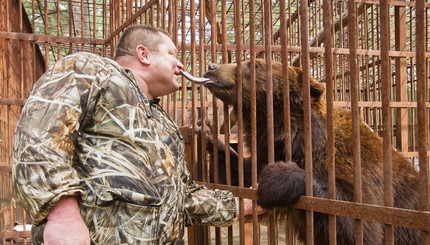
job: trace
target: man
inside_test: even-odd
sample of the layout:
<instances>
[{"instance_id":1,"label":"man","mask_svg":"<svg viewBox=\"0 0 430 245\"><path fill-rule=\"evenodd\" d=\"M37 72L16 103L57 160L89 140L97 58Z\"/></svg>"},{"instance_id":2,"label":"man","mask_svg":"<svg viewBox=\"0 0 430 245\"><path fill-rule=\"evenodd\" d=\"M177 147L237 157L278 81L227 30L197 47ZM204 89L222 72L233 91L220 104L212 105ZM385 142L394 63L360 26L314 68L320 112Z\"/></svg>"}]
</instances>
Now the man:
<instances>
[{"instance_id":1,"label":"man","mask_svg":"<svg viewBox=\"0 0 430 245\"><path fill-rule=\"evenodd\" d=\"M229 225L237 213L235 199L229 191L210 190L192 181L186 166L182 137L176 125L157 103L157 97L179 90L178 75L183 66L176 57L178 51L165 30L136 24L125 30L117 46L115 61L88 53L77 53L61 59L39 79L27 101L16 129L14 148L14 192L34 220L33 239L36 244L44 238L44 245L59 244L179 244L183 242L184 227L193 223L213 225Z\"/></svg>"}]
</instances>

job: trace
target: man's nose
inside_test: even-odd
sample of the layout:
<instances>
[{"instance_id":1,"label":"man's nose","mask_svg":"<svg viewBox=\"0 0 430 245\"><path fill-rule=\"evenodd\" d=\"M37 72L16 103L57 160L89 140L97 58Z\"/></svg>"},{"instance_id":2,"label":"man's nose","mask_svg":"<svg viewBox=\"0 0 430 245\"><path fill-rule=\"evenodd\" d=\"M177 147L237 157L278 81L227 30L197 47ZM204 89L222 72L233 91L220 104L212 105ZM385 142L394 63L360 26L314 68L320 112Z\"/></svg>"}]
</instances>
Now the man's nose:
<instances>
[{"instance_id":1,"label":"man's nose","mask_svg":"<svg viewBox=\"0 0 430 245\"><path fill-rule=\"evenodd\" d=\"M218 69L218 64L213 63L209 63L208 65L208 69L210 70L214 70Z\"/></svg>"}]
</instances>

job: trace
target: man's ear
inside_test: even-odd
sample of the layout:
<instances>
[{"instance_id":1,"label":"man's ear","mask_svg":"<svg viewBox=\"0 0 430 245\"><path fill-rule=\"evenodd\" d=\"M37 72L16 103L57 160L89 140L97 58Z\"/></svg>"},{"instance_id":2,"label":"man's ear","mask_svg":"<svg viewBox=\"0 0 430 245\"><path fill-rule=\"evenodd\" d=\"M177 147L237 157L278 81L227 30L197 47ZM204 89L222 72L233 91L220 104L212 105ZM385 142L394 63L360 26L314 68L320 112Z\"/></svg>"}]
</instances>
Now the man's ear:
<instances>
[{"instance_id":1,"label":"man's ear","mask_svg":"<svg viewBox=\"0 0 430 245\"><path fill-rule=\"evenodd\" d=\"M150 65L149 55L149 51L147 47L143 45L139 45L137 46L136 47L136 54L138 59L142 64L146 65Z\"/></svg>"}]
</instances>

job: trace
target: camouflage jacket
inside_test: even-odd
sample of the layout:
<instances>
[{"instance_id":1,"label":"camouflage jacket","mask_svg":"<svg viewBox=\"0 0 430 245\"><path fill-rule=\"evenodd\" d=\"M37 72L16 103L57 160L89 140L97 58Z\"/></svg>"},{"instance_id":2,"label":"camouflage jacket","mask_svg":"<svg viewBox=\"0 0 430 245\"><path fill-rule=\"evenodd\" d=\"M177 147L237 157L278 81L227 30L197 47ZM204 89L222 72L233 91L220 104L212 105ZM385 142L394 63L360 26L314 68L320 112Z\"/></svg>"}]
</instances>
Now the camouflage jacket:
<instances>
[{"instance_id":1,"label":"camouflage jacket","mask_svg":"<svg viewBox=\"0 0 430 245\"><path fill-rule=\"evenodd\" d=\"M25 105L15 132L14 151L14 189L17 196L31 216L36 226L44 223L51 207L63 196L76 196L80 203L80 212L90 231L93 244L174 244L183 242L184 226L194 223L213 225L229 225L235 216L236 206L233 195L228 191L210 190L192 181L186 166L183 141L176 125L158 104L151 104L144 96L130 71L119 66L115 61L87 53L77 53L61 59L39 79Z\"/></svg>"}]
</instances>

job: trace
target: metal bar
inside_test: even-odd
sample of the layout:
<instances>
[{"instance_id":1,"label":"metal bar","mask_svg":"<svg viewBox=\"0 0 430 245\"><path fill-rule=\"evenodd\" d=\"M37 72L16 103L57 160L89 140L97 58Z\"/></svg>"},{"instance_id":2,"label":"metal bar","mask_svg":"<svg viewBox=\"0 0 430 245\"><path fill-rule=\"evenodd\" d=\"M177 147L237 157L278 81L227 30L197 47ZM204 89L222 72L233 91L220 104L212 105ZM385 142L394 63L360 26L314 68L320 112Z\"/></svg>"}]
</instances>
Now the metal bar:
<instances>
[{"instance_id":1,"label":"metal bar","mask_svg":"<svg viewBox=\"0 0 430 245\"><path fill-rule=\"evenodd\" d=\"M283 111L284 115L283 119L284 123L284 135L285 157L285 162L291 161L292 157L291 140L291 132L290 109L290 87L289 78L288 55L287 47L288 43L287 34L287 29L291 24L291 17L287 23L286 16L287 16L286 9L286 4L285 0L280 0L280 31L276 32L280 34L281 50L282 73L284 78L283 83ZM286 227L286 240L287 244L293 244L295 240L295 234L293 217L291 208L288 208L287 212ZM297 11L295 17L296 19L298 16Z\"/></svg>"},{"instance_id":2,"label":"metal bar","mask_svg":"<svg viewBox=\"0 0 430 245\"><path fill-rule=\"evenodd\" d=\"M236 77L237 85L236 83L237 91L237 117L238 133L239 139L243 139L243 98L242 96L243 92L242 69L242 59L241 36L241 1L234 1L234 34L236 45ZM243 171L244 161L243 156L244 148L243 141L238 141L238 153L239 157L238 162L238 167L239 171L238 175L239 187L244 187L244 178ZM241 244L244 244L244 227L243 208L244 203L242 197L239 200L240 209L239 207L239 232L240 236L239 240Z\"/></svg>"},{"instance_id":3,"label":"metal bar","mask_svg":"<svg viewBox=\"0 0 430 245\"><path fill-rule=\"evenodd\" d=\"M416 7L416 2L403 1L399 0L389 0L388 3L388 5L392 6L409 7ZM378 0L355 0L356 3L360 3L373 4L378 5L382 1ZM429 8L430 7L430 3L424 3L424 7L427 8ZM349 0L339 0L342 2L346 2Z\"/></svg>"},{"instance_id":4,"label":"metal bar","mask_svg":"<svg viewBox=\"0 0 430 245\"><path fill-rule=\"evenodd\" d=\"M178 25L179 25L178 18L178 1L170 0L169 1L168 5L169 7L169 11L168 9L169 17L169 25L168 29L170 34L172 35L172 39L175 46L178 48L178 32L179 34ZM177 111L178 105L178 93L174 93L172 97L173 97L173 114L172 116L174 121L177 122L178 120L178 109Z\"/></svg>"},{"instance_id":5,"label":"metal bar","mask_svg":"<svg viewBox=\"0 0 430 245\"><path fill-rule=\"evenodd\" d=\"M312 174L313 170L312 160L312 156L311 111L310 82L310 67L309 44L309 25L308 21L309 17L308 13L309 9L307 0L301 0L299 8L300 10L300 19L301 27L300 38L302 47L301 50L302 84L303 88L303 114L304 132L305 172L306 192L306 196L313 196L313 178ZM314 244L314 228L313 211L307 209L306 214L306 244L309 245Z\"/></svg>"},{"instance_id":6,"label":"metal bar","mask_svg":"<svg viewBox=\"0 0 430 245\"><path fill-rule=\"evenodd\" d=\"M210 169L208 163L206 160L206 136L203 132L201 135L201 154L202 170L203 176L202 180L208 182L210 181L210 175L209 177ZM198 32L199 34L199 43L201 44L205 43L205 29L204 31L205 19L204 9L205 0L199 0L199 20L198 18L199 26ZM206 98L205 90L204 86L200 86L200 114L201 128L206 127L206 122L207 118L206 107L202 106ZM205 66L203 45L199 45L198 53L199 57L199 76L202 77L202 70ZM214 149L214 159L216 162L218 157L217 155L218 151ZM213 137L217 138L216 131ZM204 132L204 130L201 131Z\"/></svg>"},{"instance_id":7,"label":"metal bar","mask_svg":"<svg viewBox=\"0 0 430 245\"><path fill-rule=\"evenodd\" d=\"M23 238L27 238L31 237L31 231L2 231L4 232L0 232L0 239L6 239Z\"/></svg>"},{"instance_id":8,"label":"metal bar","mask_svg":"<svg viewBox=\"0 0 430 245\"><path fill-rule=\"evenodd\" d=\"M390 224L394 226L398 226L429 231L430 229L430 212L426 211L420 211L407 209L403 209L374 205L359 203L339 201L321 198L303 196L295 203L294 207L299 209L312 210L316 212L324 213L338 216L342 216L359 220L364 220L386 224Z\"/></svg>"},{"instance_id":9,"label":"metal bar","mask_svg":"<svg viewBox=\"0 0 430 245\"><path fill-rule=\"evenodd\" d=\"M404 151L408 151L408 110L405 108L397 109L396 124L396 146L398 150ZM397 101L407 101L407 58L395 58L395 69L396 75L395 79L396 87L396 97ZM403 7L395 7L395 49L399 51L406 51L407 46L406 45L406 9Z\"/></svg>"},{"instance_id":10,"label":"metal bar","mask_svg":"<svg viewBox=\"0 0 430 245\"><path fill-rule=\"evenodd\" d=\"M274 135L273 94L272 52L271 48L272 46L272 22L271 18L272 14L272 1L264 1L264 28L265 32L264 36L265 46L266 76L266 99L267 133L267 164L272 164L275 162L274 151ZM277 244L277 236L276 215L274 211L269 213L269 238L270 244Z\"/></svg>"},{"instance_id":11,"label":"metal bar","mask_svg":"<svg viewBox=\"0 0 430 245\"><path fill-rule=\"evenodd\" d=\"M370 49L371 50L361 49L356 48L356 55L371 56L380 56L381 54L380 50L376 50ZM403 51L389 51L389 57L415 57L415 52ZM350 55L350 49L346 48L333 48L332 50L333 54L344 55ZM311 53L319 53L323 54L325 51L325 47L309 47L308 52ZM301 52L301 46L287 46L287 52ZM272 45L271 48L273 52L281 52L282 48L280 45ZM263 45L255 45L255 51L265 51L265 46ZM228 50L235 50L235 44L226 44L225 47ZM241 49L248 51L250 50L250 45L243 44ZM211 50L211 44L205 44L204 50ZM217 51L222 50L223 47L220 45L215 45L217 50ZM430 52L426 52L425 55L426 58L430 58ZM186 51L191 47L187 43L185 46Z\"/></svg>"},{"instance_id":12,"label":"metal bar","mask_svg":"<svg viewBox=\"0 0 430 245\"><path fill-rule=\"evenodd\" d=\"M252 187L256 188L258 183L257 160L258 155L257 142L257 108L256 85L256 71L255 67L256 57L255 44L256 46L255 33L255 18L250 16L250 24L249 22L250 30L250 68L250 94L251 106L250 110L251 118L251 150L252 182ZM259 228L257 210L257 203L255 200L251 203L253 204L252 213L252 227L253 235L252 237L254 245L259 245ZM254 1L249 1L249 15L251 16L255 14L254 7Z\"/></svg>"},{"instance_id":13,"label":"metal bar","mask_svg":"<svg viewBox=\"0 0 430 245\"><path fill-rule=\"evenodd\" d=\"M405 209L360 203L343 201L322 198L303 196L292 207L305 210L311 210L316 212L362 220L403 227L422 230L426 231L430 231L430 211L421 211L409 209ZM248 188L244 188L220 184L199 182L211 189L230 190L235 196L256 200L257 198L256 190Z\"/></svg>"},{"instance_id":14,"label":"metal bar","mask_svg":"<svg viewBox=\"0 0 430 245\"><path fill-rule=\"evenodd\" d=\"M362 202L362 187L361 164L360 139L360 114L358 106L359 96L359 80L358 75L357 52L357 13L355 0L348 0L348 14L350 19L348 27L348 47L350 50L349 61L351 96L352 129L353 146L354 184L354 201L360 203ZM356 219L354 227L355 237L355 244L363 244L363 225L362 220Z\"/></svg>"},{"instance_id":15,"label":"metal bar","mask_svg":"<svg viewBox=\"0 0 430 245\"><path fill-rule=\"evenodd\" d=\"M0 32L0 39L21 40L25 41L46 42L67 43L88 44L103 45L105 44L105 40L101 39L91 38L83 38L71 37L57 36L38 34L21 33L15 32Z\"/></svg>"},{"instance_id":16,"label":"metal bar","mask_svg":"<svg viewBox=\"0 0 430 245\"><path fill-rule=\"evenodd\" d=\"M390 32L389 28L390 22L388 0L382 0L380 6L380 15L381 55L381 64L382 96L382 109L383 131L383 160L384 182L384 202L385 206L392 207L394 202L393 199L393 187L392 164L392 123L390 103L391 99L391 64L390 57L387 55L390 48ZM385 226L385 244L394 244L394 226L387 224Z\"/></svg>"},{"instance_id":17,"label":"metal bar","mask_svg":"<svg viewBox=\"0 0 430 245\"><path fill-rule=\"evenodd\" d=\"M417 102L399 102L391 101L390 103L390 107L393 108L414 108L418 107ZM361 108L381 108L382 106L382 102L380 101L358 101L358 107ZM334 108L335 107L351 108L351 102L349 101L333 101ZM214 105L211 103L215 103L215 105L219 107L223 107L223 102L219 101L213 102L207 101L202 104L206 107L208 107ZM186 101L184 104L184 108L189 108L192 106L191 103ZM425 104L427 108L430 108L430 102L426 102ZM182 108L181 104L178 108Z\"/></svg>"},{"instance_id":18,"label":"metal bar","mask_svg":"<svg viewBox=\"0 0 430 245\"><path fill-rule=\"evenodd\" d=\"M185 17L186 15L185 0L181 0L181 13L182 17L181 30L181 39L182 37L181 44L181 49L182 53L181 54L182 62L186 67L186 19ZM186 125L186 105L185 107L187 100L187 80L183 78L182 79L182 99L181 103L182 107L182 116L181 121L183 126Z\"/></svg>"},{"instance_id":19,"label":"metal bar","mask_svg":"<svg viewBox=\"0 0 430 245\"><path fill-rule=\"evenodd\" d=\"M12 171L12 166L10 165L5 165L9 163L2 163L0 166L0 172L5 173L11 173Z\"/></svg>"},{"instance_id":20,"label":"metal bar","mask_svg":"<svg viewBox=\"0 0 430 245\"><path fill-rule=\"evenodd\" d=\"M155 4L158 3L159 0L151 0L148 2L142 7L134 14L121 25L111 33L107 39L106 38L104 44L109 44L113 39L113 38L121 32L134 21L144 13L151 7Z\"/></svg>"},{"instance_id":21,"label":"metal bar","mask_svg":"<svg viewBox=\"0 0 430 245\"><path fill-rule=\"evenodd\" d=\"M221 0L221 31L224 35L222 35L221 43L221 47L216 50L221 50L222 56L222 63L229 63L229 57L227 49L227 35L224 33L227 33L227 4L226 0ZM230 130L229 109L228 104L224 103L223 102L224 124L224 138L225 142L230 142ZM229 151L225 151L225 158L226 180L226 184L231 186L231 159ZM229 245L233 245L233 229L230 225L227 232L228 234L227 241Z\"/></svg>"},{"instance_id":22,"label":"metal bar","mask_svg":"<svg viewBox=\"0 0 430 245\"><path fill-rule=\"evenodd\" d=\"M217 24L216 8L216 4L215 0L209 0L211 31L210 35L211 39L211 48L210 52L211 56L211 62L217 63L217 51L214 44L218 43L217 37L218 33ZM214 175L213 173L215 183L219 183L219 171L218 173L219 165L218 167L219 161L218 150L218 141L213 141L213 147ZM213 116L212 123L213 129L212 134L216 137L218 137L218 113L217 98L212 95L213 107L212 106L213 112ZM228 119L228 114L223 116ZM217 237L221 235L217 232Z\"/></svg>"},{"instance_id":23,"label":"metal bar","mask_svg":"<svg viewBox=\"0 0 430 245\"><path fill-rule=\"evenodd\" d=\"M189 15L191 20L190 22L191 48L190 52L191 52L190 62L192 75L196 76L196 32L195 11L195 1L190 1L190 13ZM192 138L193 140L193 153L192 157L193 169L193 173L194 179L199 180L201 179L200 171L198 163L198 152L197 135L198 134L194 133ZM195 132L198 126L197 123L197 112L198 114L197 107L197 87L195 83L191 83L192 94L191 98L192 106L192 124L193 132Z\"/></svg>"},{"instance_id":24,"label":"metal bar","mask_svg":"<svg viewBox=\"0 0 430 245\"><path fill-rule=\"evenodd\" d=\"M425 105L428 99L427 97L428 89L428 79L426 75L426 64L425 53L428 45L426 35L425 3L424 0L417 0L416 3L416 66L417 86L417 98L418 106L417 110L418 114L417 140L418 144L420 177L420 205L419 209L423 211L429 211L430 200L429 197L429 160L427 152L428 148L428 113ZM426 231L421 231L421 244L430 244L430 232Z\"/></svg>"},{"instance_id":25,"label":"metal bar","mask_svg":"<svg viewBox=\"0 0 430 245\"><path fill-rule=\"evenodd\" d=\"M324 25L324 29L327 30L324 35L324 43L325 51L324 55L325 73L326 92L327 108L327 148L328 152L327 155L328 177L328 194L329 198L335 200L336 196L335 169L335 148L334 125L333 110L334 112L334 92L333 79L334 75L333 68L333 54L332 50L333 44L333 36L332 29L333 31L332 14L332 0L323 0ZM337 243L336 230L336 216L329 215L329 243L333 245Z\"/></svg>"}]
</instances>

